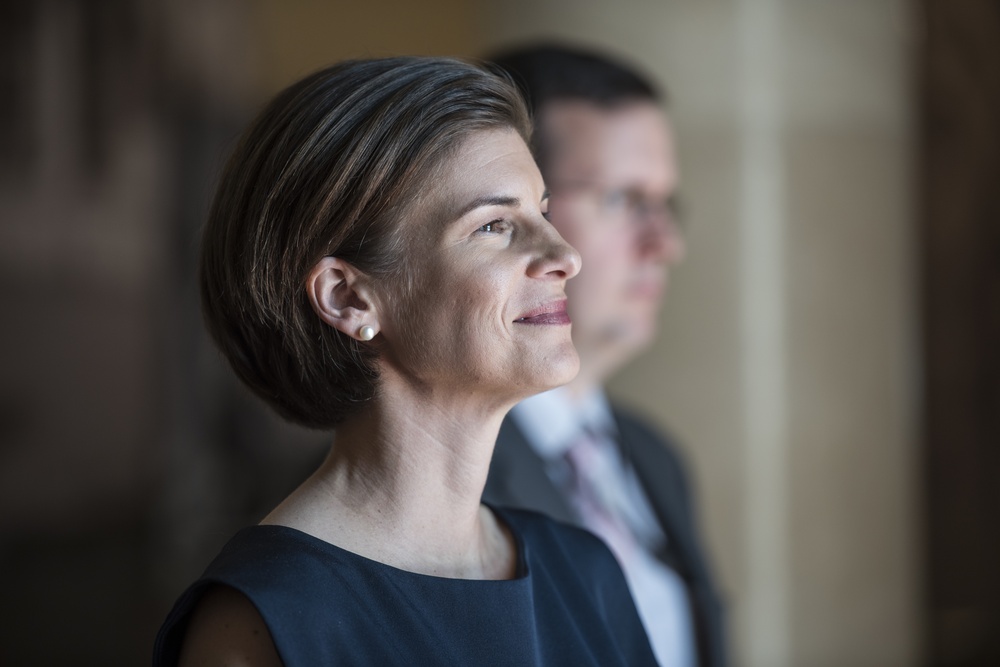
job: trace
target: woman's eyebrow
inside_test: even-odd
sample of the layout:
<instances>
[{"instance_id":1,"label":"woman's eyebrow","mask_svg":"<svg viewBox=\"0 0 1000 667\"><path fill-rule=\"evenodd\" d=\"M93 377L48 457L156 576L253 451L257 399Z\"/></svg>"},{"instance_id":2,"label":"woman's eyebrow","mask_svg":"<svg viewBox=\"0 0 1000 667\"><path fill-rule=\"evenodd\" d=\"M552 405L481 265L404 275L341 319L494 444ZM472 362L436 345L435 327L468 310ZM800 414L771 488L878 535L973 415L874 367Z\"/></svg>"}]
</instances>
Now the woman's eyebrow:
<instances>
[{"instance_id":1,"label":"woman's eyebrow","mask_svg":"<svg viewBox=\"0 0 1000 667\"><path fill-rule=\"evenodd\" d=\"M518 197L503 195L485 195L474 199L459 210L453 219L458 219L477 208L488 206L495 206L520 207L521 201Z\"/></svg>"}]
</instances>

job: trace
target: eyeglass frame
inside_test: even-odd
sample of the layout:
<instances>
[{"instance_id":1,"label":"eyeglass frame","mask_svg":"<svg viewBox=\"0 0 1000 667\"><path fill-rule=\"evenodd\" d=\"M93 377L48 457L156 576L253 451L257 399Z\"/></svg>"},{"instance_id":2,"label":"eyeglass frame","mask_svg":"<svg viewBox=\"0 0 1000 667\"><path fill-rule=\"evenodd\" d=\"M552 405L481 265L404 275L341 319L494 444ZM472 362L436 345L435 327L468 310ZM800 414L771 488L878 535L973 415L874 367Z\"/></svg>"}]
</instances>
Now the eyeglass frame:
<instances>
[{"instance_id":1,"label":"eyeglass frame","mask_svg":"<svg viewBox=\"0 0 1000 667\"><path fill-rule=\"evenodd\" d=\"M662 215L674 232L679 234L686 231L681 223L679 199L674 193L664 200L651 198L634 188L609 187L585 181L573 181L549 187L550 200L564 194L584 193L596 198L596 202L604 214L613 217L627 218L633 222L646 221L654 214Z\"/></svg>"}]
</instances>

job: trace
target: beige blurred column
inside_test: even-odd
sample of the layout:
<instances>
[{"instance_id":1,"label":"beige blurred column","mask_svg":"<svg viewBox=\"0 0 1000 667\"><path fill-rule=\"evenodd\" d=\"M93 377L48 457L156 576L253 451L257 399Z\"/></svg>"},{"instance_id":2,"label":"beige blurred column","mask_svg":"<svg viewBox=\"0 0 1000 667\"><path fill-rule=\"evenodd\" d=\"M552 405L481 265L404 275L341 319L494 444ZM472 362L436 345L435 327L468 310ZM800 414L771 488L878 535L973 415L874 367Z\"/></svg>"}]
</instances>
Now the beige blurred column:
<instances>
[{"instance_id":1,"label":"beige blurred column","mask_svg":"<svg viewBox=\"0 0 1000 667\"><path fill-rule=\"evenodd\" d=\"M678 435L695 474L706 535L730 609L731 643L736 664L751 667L904 666L918 663L917 453L914 426L917 380L911 160L913 145L908 4L901 0L697 0L606 2L595 0L479 0L481 27L490 47L544 36L574 39L609 48L644 65L666 84L679 141L690 250L685 266L675 272L657 346L614 381L611 389Z\"/></svg>"}]
</instances>

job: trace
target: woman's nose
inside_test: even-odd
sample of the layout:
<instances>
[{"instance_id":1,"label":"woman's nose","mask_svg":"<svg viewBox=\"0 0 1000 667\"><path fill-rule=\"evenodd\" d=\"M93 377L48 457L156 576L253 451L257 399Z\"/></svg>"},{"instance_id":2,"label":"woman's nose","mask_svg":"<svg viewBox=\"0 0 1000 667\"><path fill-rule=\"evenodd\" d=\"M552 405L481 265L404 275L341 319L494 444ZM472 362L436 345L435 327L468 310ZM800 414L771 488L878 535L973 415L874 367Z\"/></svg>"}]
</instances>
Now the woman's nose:
<instances>
[{"instance_id":1,"label":"woman's nose","mask_svg":"<svg viewBox=\"0 0 1000 667\"><path fill-rule=\"evenodd\" d=\"M566 242L552 226L547 224L547 228L539 240L538 252L529 265L528 272L531 277L553 277L564 280L572 278L578 274L581 268L582 262L580 255L575 248Z\"/></svg>"}]
</instances>

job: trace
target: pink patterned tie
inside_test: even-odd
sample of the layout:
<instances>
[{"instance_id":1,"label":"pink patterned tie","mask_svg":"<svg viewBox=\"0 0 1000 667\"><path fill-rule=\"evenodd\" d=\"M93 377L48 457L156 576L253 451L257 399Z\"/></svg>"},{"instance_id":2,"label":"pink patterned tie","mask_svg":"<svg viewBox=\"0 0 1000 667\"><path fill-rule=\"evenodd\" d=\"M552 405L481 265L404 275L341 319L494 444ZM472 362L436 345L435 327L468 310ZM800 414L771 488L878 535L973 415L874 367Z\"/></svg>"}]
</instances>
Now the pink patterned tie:
<instances>
[{"instance_id":1,"label":"pink patterned tie","mask_svg":"<svg viewBox=\"0 0 1000 667\"><path fill-rule=\"evenodd\" d=\"M570 478L570 500L585 527L593 532L607 544L623 566L630 561L640 548L635 536L625 521L623 510L628 501L614 468L613 451L608 447L603 447L594 434L587 431L566 451L565 458L572 472Z\"/></svg>"}]
</instances>

